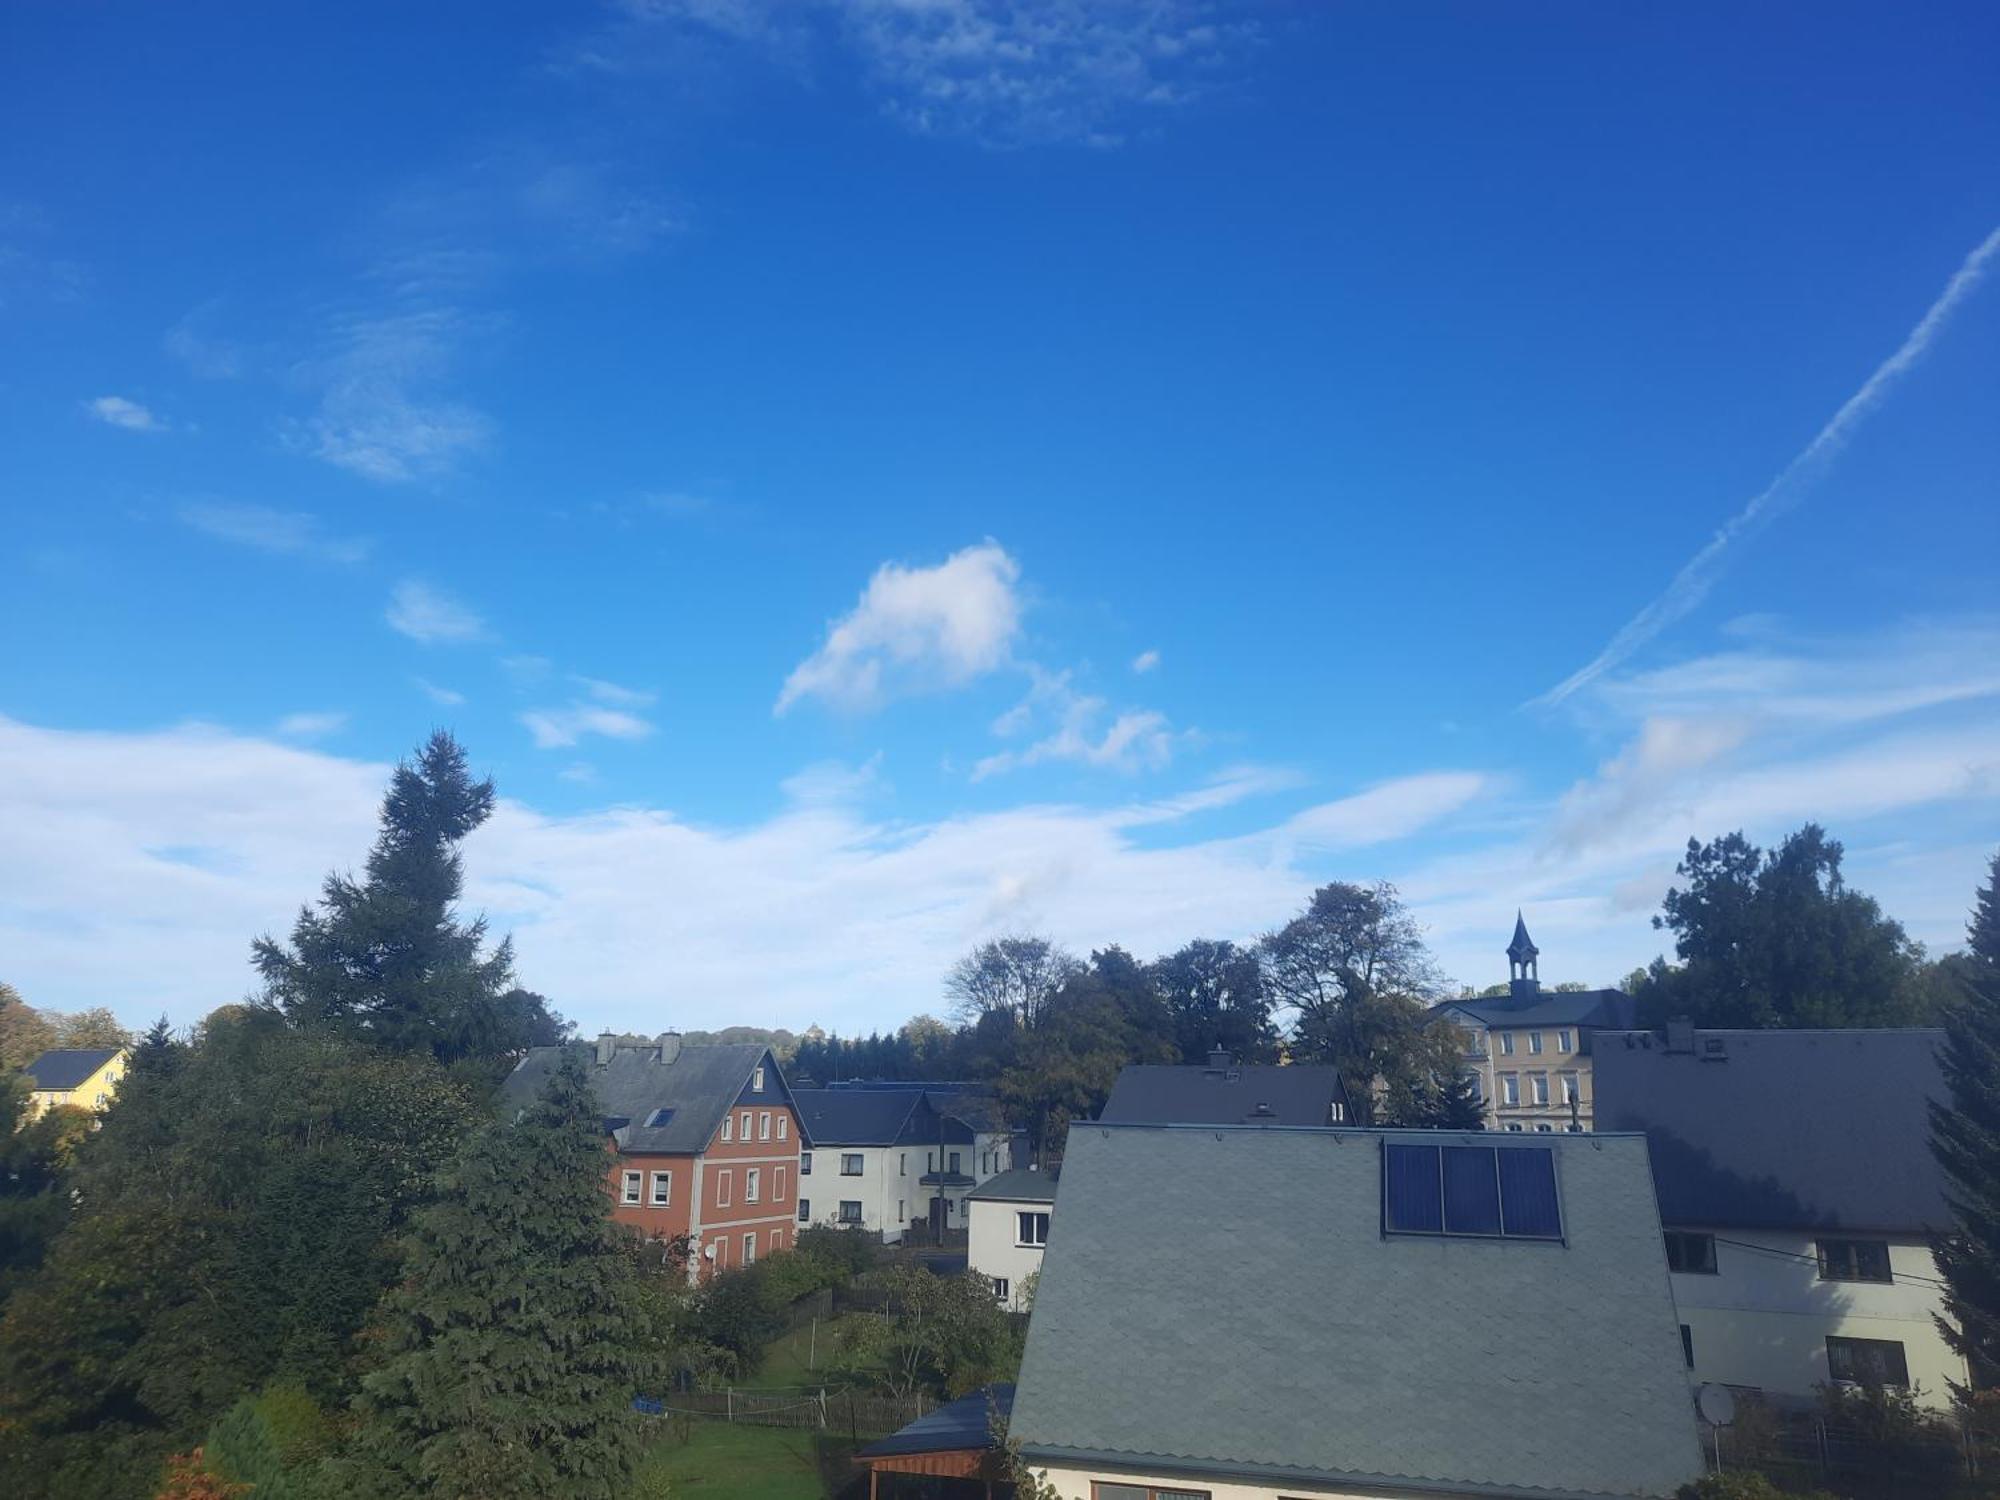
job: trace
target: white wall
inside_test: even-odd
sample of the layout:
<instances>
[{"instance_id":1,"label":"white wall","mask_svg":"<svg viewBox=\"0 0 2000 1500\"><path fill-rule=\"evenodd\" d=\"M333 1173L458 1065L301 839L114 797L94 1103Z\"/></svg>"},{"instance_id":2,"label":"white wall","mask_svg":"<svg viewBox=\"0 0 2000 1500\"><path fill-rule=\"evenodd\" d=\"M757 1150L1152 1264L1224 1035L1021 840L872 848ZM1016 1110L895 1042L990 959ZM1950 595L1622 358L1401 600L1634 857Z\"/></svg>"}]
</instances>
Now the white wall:
<instances>
[{"instance_id":1,"label":"white wall","mask_svg":"<svg viewBox=\"0 0 2000 1500\"><path fill-rule=\"evenodd\" d=\"M1813 1235L1705 1228L1716 1237L1716 1275L1676 1273L1671 1278L1676 1305L1692 1336L1695 1380L1761 1388L1774 1394L1810 1398L1829 1377L1825 1341L1828 1335L1902 1342L1912 1384L1927 1404L1949 1404L1948 1380L1965 1380L1965 1365L1943 1342L1932 1316L1941 1309L1937 1266L1927 1244L1914 1237L1889 1238L1892 1283L1822 1281L1818 1276Z\"/></svg>"},{"instance_id":2,"label":"white wall","mask_svg":"<svg viewBox=\"0 0 2000 1500\"><path fill-rule=\"evenodd\" d=\"M1036 1468L1046 1482L1054 1486L1065 1500L1092 1500L1092 1480L1108 1484L1149 1485L1171 1490L1203 1492L1215 1500L1348 1500L1436 1500L1437 1490L1373 1488L1365 1492L1302 1485L1288 1480L1282 1487L1260 1483L1230 1483L1201 1477L1119 1472L1107 1469Z\"/></svg>"},{"instance_id":3,"label":"white wall","mask_svg":"<svg viewBox=\"0 0 2000 1500\"><path fill-rule=\"evenodd\" d=\"M1018 1212L1050 1212L1053 1219L1053 1204L974 1199L969 1201L970 1223L968 1242L968 1268L973 1272L1008 1281L1008 1294L1003 1305L1014 1311L1026 1310L1021 1295L1021 1282L1041 1269L1044 1251L1042 1246L1025 1246L1018 1244Z\"/></svg>"},{"instance_id":4,"label":"white wall","mask_svg":"<svg viewBox=\"0 0 2000 1500\"><path fill-rule=\"evenodd\" d=\"M841 1200L859 1201L862 1207L861 1228L879 1233L890 1243L901 1240L910 1217L926 1213L928 1197L919 1182L923 1160L921 1148L820 1146L813 1148L813 1171L799 1178L798 1194L810 1204L810 1223L838 1225ZM862 1173L859 1177L841 1175L842 1157L855 1154L862 1158Z\"/></svg>"}]
</instances>

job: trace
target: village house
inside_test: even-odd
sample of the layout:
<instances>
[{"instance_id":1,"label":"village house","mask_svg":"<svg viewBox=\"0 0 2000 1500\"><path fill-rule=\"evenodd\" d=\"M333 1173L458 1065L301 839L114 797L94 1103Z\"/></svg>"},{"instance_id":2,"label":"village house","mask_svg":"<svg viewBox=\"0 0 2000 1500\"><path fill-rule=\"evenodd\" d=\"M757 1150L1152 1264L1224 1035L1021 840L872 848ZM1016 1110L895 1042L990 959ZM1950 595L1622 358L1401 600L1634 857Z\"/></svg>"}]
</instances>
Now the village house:
<instances>
[{"instance_id":1,"label":"village house","mask_svg":"<svg viewBox=\"0 0 2000 1500\"><path fill-rule=\"evenodd\" d=\"M607 1169L616 1219L660 1242L689 1236L691 1274L712 1273L748 1264L791 1245L796 1236L800 1127L790 1090L770 1049L758 1043L685 1047L676 1033L665 1033L649 1044L634 1045L607 1035L579 1046L589 1060L589 1077L602 1109L612 1160ZM565 1049L547 1046L531 1050L503 1086L503 1098L515 1110L529 1105Z\"/></svg>"},{"instance_id":2,"label":"village house","mask_svg":"<svg viewBox=\"0 0 2000 1500\"><path fill-rule=\"evenodd\" d=\"M1345 1094L1336 1069L1321 1065L1278 1066L1242 1064L1228 1050L1212 1050L1205 1065L1128 1065L1122 1069L1099 1116L1103 1122L1137 1124L1265 1124L1283 1126L1332 1126L1349 1119Z\"/></svg>"},{"instance_id":3,"label":"village house","mask_svg":"<svg viewBox=\"0 0 2000 1500\"><path fill-rule=\"evenodd\" d=\"M1060 1169L1028 1168L1006 1171L981 1184L968 1195L968 1270L992 1280L996 1299L1010 1311L1028 1311L1029 1299L1023 1288L1039 1270L1050 1233Z\"/></svg>"},{"instance_id":4,"label":"village house","mask_svg":"<svg viewBox=\"0 0 2000 1500\"><path fill-rule=\"evenodd\" d=\"M1542 990L1538 976L1538 953L1520 913L1507 951L1510 973L1508 994L1488 997L1468 997L1442 1002L1435 1009L1459 1025L1465 1038L1465 1062L1485 1109L1487 1129L1531 1133L1591 1131L1595 1117L1593 1067L1594 1041L1602 1031L1628 1029L1636 1023L1636 1003L1620 989Z\"/></svg>"},{"instance_id":5,"label":"village house","mask_svg":"<svg viewBox=\"0 0 2000 1500\"><path fill-rule=\"evenodd\" d=\"M1671 1495L1704 1468L1642 1137L1079 1123L1071 1128L1062 1186L1063 1211L1049 1239L1009 1429L1023 1459L1067 1500L1248 1500L1558 1495L1578 1500Z\"/></svg>"},{"instance_id":6,"label":"village house","mask_svg":"<svg viewBox=\"0 0 2000 1500\"><path fill-rule=\"evenodd\" d=\"M117 1084L129 1067L129 1051L123 1048L55 1049L42 1053L23 1070L32 1085L22 1124L38 1119L51 1108L66 1106L97 1112L107 1108L115 1096Z\"/></svg>"},{"instance_id":7,"label":"village house","mask_svg":"<svg viewBox=\"0 0 2000 1500\"><path fill-rule=\"evenodd\" d=\"M801 1122L798 1221L864 1229L896 1244L917 1224L934 1240L966 1228L966 1195L981 1182L1012 1166L1012 1138L991 1098L965 1084L870 1081L794 1090Z\"/></svg>"},{"instance_id":8,"label":"village house","mask_svg":"<svg viewBox=\"0 0 2000 1500\"><path fill-rule=\"evenodd\" d=\"M1644 1131L1648 1139L1687 1363L1696 1379L1807 1401L1827 1382L1881 1384L1915 1391L1924 1403L1942 1407L1967 1370L1938 1332L1942 1285L1929 1237L1952 1224L1941 1174L1929 1150L1928 1102L1946 1097L1936 1055L1942 1032L1923 1030L1710 1031L1677 1024L1665 1030L1598 1037L1599 1120L1607 1129Z\"/></svg>"}]
</instances>

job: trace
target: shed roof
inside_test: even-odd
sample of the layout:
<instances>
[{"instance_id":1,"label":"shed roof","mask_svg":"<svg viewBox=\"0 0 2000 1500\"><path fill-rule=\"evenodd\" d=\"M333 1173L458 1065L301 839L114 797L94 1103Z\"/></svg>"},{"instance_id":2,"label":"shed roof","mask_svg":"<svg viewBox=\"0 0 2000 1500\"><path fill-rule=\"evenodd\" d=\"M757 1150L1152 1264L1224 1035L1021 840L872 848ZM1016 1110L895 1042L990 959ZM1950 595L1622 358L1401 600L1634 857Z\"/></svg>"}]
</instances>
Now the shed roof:
<instances>
[{"instance_id":1,"label":"shed roof","mask_svg":"<svg viewBox=\"0 0 2000 1500\"><path fill-rule=\"evenodd\" d=\"M1332 1105L1346 1099L1336 1070L1322 1065L1279 1066L1230 1064L1222 1068L1193 1065L1129 1065L1122 1069L1099 1118L1116 1123L1238 1124L1255 1122L1295 1126L1327 1126L1334 1123ZM1268 1115L1260 1117L1260 1106L1268 1108Z\"/></svg>"},{"instance_id":2,"label":"shed roof","mask_svg":"<svg viewBox=\"0 0 2000 1500\"><path fill-rule=\"evenodd\" d=\"M33 1078L36 1090L60 1091L73 1089L82 1084L123 1050L118 1048L94 1049L53 1049L45 1052L22 1070Z\"/></svg>"},{"instance_id":3,"label":"shed roof","mask_svg":"<svg viewBox=\"0 0 2000 1500\"><path fill-rule=\"evenodd\" d=\"M992 1418L996 1406L1003 1424L1011 1411L1015 1392L1013 1383L996 1383L944 1404L893 1433L858 1450L856 1457L861 1460L919 1453L977 1450L993 1447Z\"/></svg>"},{"instance_id":4,"label":"shed roof","mask_svg":"<svg viewBox=\"0 0 2000 1500\"><path fill-rule=\"evenodd\" d=\"M1648 1031L1599 1034L1594 1055L1594 1112L1600 1128L1646 1132L1662 1218L1669 1224L1746 1228L1929 1231L1951 1224L1941 1173L1929 1149L1928 1100L1946 1097L1937 1057L1941 1030L1691 1030L1683 1049Z\"/></svg>"},{"instance_id":5,"label":"shed roof","mask_svg":"<svg viewBox=\"0 0 2000 1500\"><path fill-rule=\"evenodd\" d=\"M1037 1170L1017 1168L996 1174L965 1196L970 1199L1017 1202L1052 1202L1056 1199L1060 1168Z\"/></svg>"},{"instance_id":6,"label":"shed roof","mask_svg":"<svg viewBox=\"0 0 2000 1500\"><path fill-rule=\"evenodd\" d=\"M1145 1127L1079 1123L1070 1130L1061 1215L1052 1224L1010 1430L1032 1461L1336 1488L1377 1486L1418 1493L1593 1497L1668 1496L1703 1470L1643 1139L1631 1136L1514 1137L1434 1132ZM1392 1141L1554 1151L1567 1239L1559 1243L1383 1234L1380 1214L1382 1147Z\"/></svg>"}]
</instances>

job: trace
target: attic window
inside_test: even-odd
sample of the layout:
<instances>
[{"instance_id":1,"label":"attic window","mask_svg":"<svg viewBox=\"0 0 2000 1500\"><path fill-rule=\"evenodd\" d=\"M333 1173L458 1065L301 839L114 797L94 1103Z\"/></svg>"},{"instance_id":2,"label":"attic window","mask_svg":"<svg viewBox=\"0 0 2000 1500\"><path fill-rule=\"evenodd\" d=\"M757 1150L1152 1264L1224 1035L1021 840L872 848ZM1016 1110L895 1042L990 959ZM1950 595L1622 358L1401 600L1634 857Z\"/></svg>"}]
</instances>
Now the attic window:
<instances>
[{"instance_id":1,"label":"attic window","mask_svg":"<svg viewBox=\"0 0 2000 1500\"><path fill-rule=\"evenodd\" d=\"M1383 1224L1386 1233L1561 1240L1562 1228L1553 1152L1547 1149L1385 1144L1383 1159Z\"/></svg>"},{"instance_id":2,"label":"attic window","mask_svg":"<svg viewBox=\"0 0 2000 1500\"><path fill-rule=\"evenodd\" d=\"M754 1070L752 1082L752 1091L762 1093L765 1088L765 1070L763 1065L759 1063Z\"/></svg>"},{"instance_id":3,"label":"attic window","mask_svg":"<svg viewBox=\"0 0 2000 1500\"><path fill-rule=\"evenodd\" d=\"M673 1108L660 1108L653 1111L646 1119L645 1123L648 1128L658 1128L667 1125L672 1119L675 1112Z\"/></svg>"}]
</instances>

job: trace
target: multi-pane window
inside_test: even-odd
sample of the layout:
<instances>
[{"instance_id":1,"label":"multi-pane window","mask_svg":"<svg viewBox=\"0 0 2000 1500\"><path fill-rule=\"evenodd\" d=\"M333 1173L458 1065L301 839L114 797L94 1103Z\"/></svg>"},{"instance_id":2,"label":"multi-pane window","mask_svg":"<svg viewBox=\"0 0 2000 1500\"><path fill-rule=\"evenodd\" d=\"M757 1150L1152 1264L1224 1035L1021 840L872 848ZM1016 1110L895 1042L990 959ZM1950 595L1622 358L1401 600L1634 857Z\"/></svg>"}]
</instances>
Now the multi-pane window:
<instances>
[{"instance_id":1,"label":"multi-pane window","mask_svg":"<svg viewBox=\"0 0 2000 1500\"><path fill-rule=\"evenodd\" d=\"M753 1114L750 1110L741 1111L740 1118L739 1133L741 1141L748 1142L753 1139Z\"/></svg>"},{"instance_id":2,"label":"multi-pane window","mask_svg":"<svg viewBox=\"0 0 2000 1500\"><path fill-rule=\"evenodd\" d=\"M1892 1278L1887 1242L1872 1240L1823 1239L1816 1242L1820 1279L1840 1281L1891 1282Z\"/></svg>"},{"instance_id":3,"label":"multi-pane window","mask_svg":"<svg viewBox=\"0 0 2000 1500\"><path fill-rule=\"evenodd\" d=\"M813 1153L809 1150L800 1152L800 1173L801 1177L812 1174Z\"/></svg>"},{"instance_id":4,"label":"multi-pane window","mask_svg":"<svg viewBox=\"0 0 2000 1500\"><path fill-rule=\"evenodd\" d=\"M745 1186L745 1203L750 1204L760 1203L761 1199L761 1169L749 1167L746 1171Z\"/></svg>"},{"instance_id":5,"label":"multi-pane window","mask_svg":"<svg viewBox=\"0 0 2000 1500\"><path fill-rule=\"evenodd\" d=\"M671 1190L671 1172L657 1171L651 1174L651 1205L657 1207L669 1206Z\"/></svg>"},{"instance_id":6,"label":"multi-pane window","mask_svg":"<svg viewBox=\"0 0 2000 1500\"><path fill-rule=\"evenodd\" d=\"M1828 1336L1826 1342L1830 1380L1852 1382L1868 1386L1887 1386L1908 1387L1909 1379L1904 1345L1897 1341Z\"/></svg>"},{"instance_id":7,"label":"multi-pane window","mask_svg":"<svg viewBox=\"0 0 2000 1500\"><path fill-rule=\"evenodd\" d=\"M1530 1074L1531 1098L1533 1103L1538 1106L1546 1106L1549 1102L1549 1091L1548 1078L1545 1073Z\"/></svg>"},{"instance_id":8,"label":"multi-pane window","mask_svg":"<svg viewBox=\"0 0 2000 1500\"><path fill-rule=\"evenodd\" d=\"M1492 1236L1553 1240L1563 1237L1553 1152L1549 1149L1387 1144L1383 1145L1384 1229L1390 1233Z\"/></svg>"},{"instance_id":9,"label":"multi-pane window","mask_svg":"<svg viewBox=\"0 0 2000 1500\"><path fill-rule=\"evenodd\" d=\"M841 1156L841 1176L858 1176L863 1174L863 1156L859 1153L846 1153Z\"/></svg>"},{"instance_id":10,"label":"multi-pane window","mask_svg":"<svg viewBox=\"0 0 2000 1500\"><path fill-rule=\"evenodd\" d=\"M862 1221L862 1204L857 1200L842 1200L839 1204L839 1222L845 1225L859 1225Z\"/></svg>"},{"instance_id":11,"label":"multi-pane window","mask_svg":"<svg viewBox=\"0 0 2000 1500\"><path fill-rule=\"evenodd\" d=\"M753 1073L752 1086L752 1092L763 1092L765 1087L765 1070L763 1064L758 1064Z\"/></svg>"},{"instance_id":12,"label":"multi-pane window","mask_svg":"<svg viewBox=\"0 0 2000 1500\"><path fill-rule=\"evenodd\" d=\"M760 1141L771 1139L771 1115L769 1111L764 1111L759 1113L758 1124L758 1137Z\"/></svg>"},{"instance_id":13,"label":"multi-pane window","mask_svg":"<svg viewBox=\"0 0 2000 1500\"><path fill-rule=\"evenodd\" d=\"M1519 1105L1518 1075L1511 1073L1503 1073L1499 1077L1502 1104L1509 1106Z\"/></svg>"},{"instance_id":14,"label":"multi-pane window","mask_svg":"<svg viewBox=\"0 0 2000 1500\"><path fill-rule=\"evenodd\" d=\"M1573 1033L1567 1029L1560 1029L1557 1033L1557 1048L1559 1052L1568 1053L1573 1051Z\"/></svg>"},{"instance_id":15,"label":"multi-pane window","mask_svg":"<svg viewBox=\"0 0 2000 1500\"><path fill-rule=\"evenodd\" d=\"M776 1127L776 1138L780 1141L788 1140L788 1128L789 1116L781 1113L777 1116Z\"/></svg>"},{"instance_id":16,"label":"multi-pane window","mask_svg":"<svg viewBox=\"0 0 2000 1500\"><path fill-rule=\"evenodd\" d=\"M1513 1033L1504 1031L1499 1034L1500 1050L1503 1055L1512 1056L1515 1051L1515 1041Z\"/></svg>"},{"instance_id":17,"label":"multi-pane window","mask_svg":"<svg viewBox=\"0 0 2000 1500\"><path fill-rule=\"evenodd\" d=\"M798 1200L797 1213L798 1220L803 1223L809 1223L811 1215L810 1201L803 1197Z\"/></svg>"},{"instance_id":18,"label":"multi-pane window","mask_svg":"<svg viewBox=\"0 0 2000 1500\"><path fill-rule=\"evenodd\" d=\"M627 1170L622 1173L621 1186L621 1202L626 1205L639 1205L642 1201L642 1172L635 1170Z\"/></svg>"},{"instance_id":19,"label":"multi-pane window","mask_svg":"<svg viewBox=\"0 0 2000 1500\"><path fill-rule=\"evenodd\" d=\"M721 1127L721 1141L728 1142L734 1140L734 1115L725 1113Z\"/></svg>"},{"instance_id":20,"label":"multi-pane window","mask_svg":"<svg viewBox=\"0 0 2000 1500\"><path fill-rule=\"evenodd\" d=\"M1714 1235L1706 1233L1670 1230L1665 1232L1665 1246L1670 1271L1685 1274L1718 1274Z\"/></svg>"},{"instance_id":21,"label":"multi-pane window","mask_svg":"<svg viewBox=\"0 0 2000 1500\"><path fill-rule=\"evenodd\" d=\"M1017 1213L1017 1243L1026 1246L1041 1246L1047 1243L1051 1215L1047 1212L1021 1211Z\"/></svg>"},{"instance_id":22,"label":"multi-pane window","mask_svg":"<svg viewBox=\"0 0 2000 1500\"><path fill-rule=\"evenodd\" d=\"M1092 1489L1093 1500L1210 1500L1210 1492L1176 1487L1168 1488L1120 1483L1093 1482Z\"/></svg>"},{"instance_id":23,"label":"multi-pane window","mask_svg":"<svg viewBox=\"0 0 2000 1500\"><path fill-rule=\"evenodd\" d=\"M1010 1284L1008 1278L992 1278L996 1299L1003 1303L1009 1300L1010 1294Z\"/></svg>"},{"instance_id":24,"label":"multi-pane window","mask_svg":"<svg viewBox=\"0 0 2000 1500\"><path fill-rule=\"evenodd\" d=\"M755 1231L743 1233L742 1240L742 1265L747 1266L755 1263L757 1256L757 1241Z\"/></svg>"},{"instance_id":25,"label":"multi-pane window","mask_svg":"<svg viewBox=\"0 0 2000 1500\"><path fill-rule=\"evenodd\" d=\"M1561 1102L1566 1105L1580 1102L1580 1077L1578 1073L1566 1071L1559 1075L1561 1091Z\"/></svg>"},{"instance_id":26,"label":"multi-pane window","mask_svg":"<svg viewBox=\"0 0 2000 1500\"><path fill-rule=\"evenodd\" d=\"M1540 1054L1544 1051L1543 1042L1543 1034L1539 1031L1529 1032L1529 1049L1531 1054Z\"/></svg>"}]
</instances>

